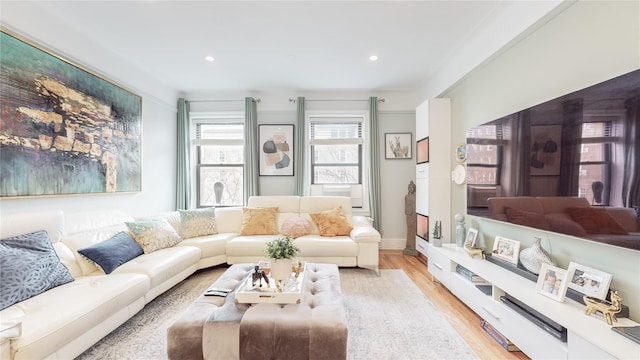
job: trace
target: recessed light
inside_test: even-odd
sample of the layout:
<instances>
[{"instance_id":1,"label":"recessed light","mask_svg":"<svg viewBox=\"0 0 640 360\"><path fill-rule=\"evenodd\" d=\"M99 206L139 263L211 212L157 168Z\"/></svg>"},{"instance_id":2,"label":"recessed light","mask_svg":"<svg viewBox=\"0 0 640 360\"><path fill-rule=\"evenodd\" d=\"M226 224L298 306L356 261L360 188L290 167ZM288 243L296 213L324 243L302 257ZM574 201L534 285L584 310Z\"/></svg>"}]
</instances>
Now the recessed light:
<instances>
[{"instance_id":1,"label":"recessed light","mask_svg":"<svg viewBox=\"0 0 640 360\"><path fill-rule=\"evenodd\" d=\"M213 56L206 56L205 59L206 60L210 62L213 62L215 60Z\"/></svg>"},{"instance_id":2,"label":"recessed light","mask_svg":"<svg viewBox=\"0 0 640 360\"><path fill-rule=\"evenodd\" d=\"M378 56L376 55L371 55L369 58L370 61L376 61L378 60Z\"/></svg>"}]
</instances>

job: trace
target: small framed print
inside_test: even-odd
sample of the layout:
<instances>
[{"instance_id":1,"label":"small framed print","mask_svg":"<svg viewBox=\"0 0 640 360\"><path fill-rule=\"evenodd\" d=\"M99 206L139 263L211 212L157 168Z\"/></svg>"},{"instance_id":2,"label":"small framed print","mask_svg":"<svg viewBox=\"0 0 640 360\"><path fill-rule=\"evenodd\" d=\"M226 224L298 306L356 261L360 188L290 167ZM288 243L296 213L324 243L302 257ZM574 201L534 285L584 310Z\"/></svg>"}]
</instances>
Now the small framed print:
<instances>
[{"instance_id":1,"label":"small framed print","mask_svg":"<svg viewBox=\"0 0 640 360\"><path fill-rule=\"evenodd\" d=\"M385 159L412 159L412 133L385 133Z\"/></svg>"},{"instance_id":2,"label":"small framed print","mask_svg":"<svg viewBox=\"0 0 640 360\"><path fill-rule=\"evenodd\" d=\"M475 244L477 238L478 232L478 230L473 228L469 228L466 237L464 244L464 249L468 251L468 250L473 248Z\"/></svg>"},{"instance_id":3,"label":"small framed print","mask_svg":"<svg viewBox=\"0 0 640 360\"><path fill-rule=\"evenodd\" d=\"M496 236L493 246L492 255L493 256L502 260L504 260L516 266L517 266L518 262L518 258L520 247L520 242L515 240L510 239L499 236Z\"/></svg>"},{"instance_id":4,"label":"small framed print","mask_svg":"<svg viewBox=\"0 0 640 360\"><path fill-rule=\"evenodd\" d=\"M591 297L599 298L604 300L608 294L609 287L612 279L612 275L571 261L568 268L569 276L569 280L568 287L578 292Z\"/></svg>"},{"instance_id":5,"label":"small framed print","mask_svg":"<svg viewBox=\"0 0 640 360\"><path fill-rule=\"evenodd\" d=\"M458 162L462 163L466 161L467 153L466 144L462 143L456 146L455 151L455 157Z\"/></svg>"},{"instance_id":6,"label":"small framed print","mask_svg":"<svg viewBox=\"0 0 640 360\"><path fill-rule=\"evenodd\" d=\"M569 271L544 263L543 263L537 280L536 289L538 293L551 298L557 301L562 302L564 299L568 285Z\"/></svg>"}]
</instances>

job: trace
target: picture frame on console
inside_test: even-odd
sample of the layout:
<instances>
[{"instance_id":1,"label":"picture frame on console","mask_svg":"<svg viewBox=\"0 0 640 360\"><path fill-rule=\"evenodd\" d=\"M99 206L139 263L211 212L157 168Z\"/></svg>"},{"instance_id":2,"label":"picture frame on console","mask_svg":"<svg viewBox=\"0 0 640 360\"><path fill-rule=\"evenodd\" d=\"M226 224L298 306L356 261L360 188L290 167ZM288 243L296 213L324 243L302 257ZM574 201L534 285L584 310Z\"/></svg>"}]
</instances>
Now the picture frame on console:
<instances>
[{"instance_id":1,"label":"picture frame on console","mask_svg":"<svg viewBox=\"0 0 640 360\"><path fill-rule=\"evenodd\" d=\"M572 289L582 294L604 300L608 294L610 284L612 279L612 275L571 261L568 267L569 277L568 288Z\"/></svg>"},{"instance_id":2,"label":"picture frame on console","mask_svg":"<svg viewBox=\"0 0 640 360\"><path fill-rule=\"evenodd\" d=\"M477 238L478 232L478 230L474 228L469 228L463 247L467 252L474 247Z\"/></svg>"},{"instance_id":3,"label":"picture frame on console","mask_svg":"<svg viewBox=\"0 0 640 360\"><path fill-rule=\"evenodd\" d=\"M536 285L536 291L540 294L550 298L556 301L563 302L568 287L569 271L543 262Z\"/></svg>"},{"instance_id":4,"label":"picture frame on console","mask_svg":"<svg viewBox=\"0 0 640 360\"><path fill-rule=\"evenodd\" d=\"M492 256L501 260L503 260L517 267L518 262L520 247L520 242L515 240L510 239L500 236L496 236L494 242L492 252Z\"/></svg>"}]
</instances>

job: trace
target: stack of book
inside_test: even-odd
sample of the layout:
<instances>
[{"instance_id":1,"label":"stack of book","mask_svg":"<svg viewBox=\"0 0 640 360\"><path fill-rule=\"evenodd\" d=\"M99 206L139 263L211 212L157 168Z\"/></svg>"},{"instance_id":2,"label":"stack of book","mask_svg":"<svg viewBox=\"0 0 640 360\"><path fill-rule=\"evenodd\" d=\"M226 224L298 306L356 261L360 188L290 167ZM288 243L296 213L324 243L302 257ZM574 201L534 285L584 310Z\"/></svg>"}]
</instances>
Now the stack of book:
<instances>
[{"instance_id":1,"label":"stack of book","mask_svg":"<svg viewBox=\"0 0 640 360\"><path fill-rule=\"evenodd\" d=\"M516 351L520 351L520 349L508 339L498 331L489 323L485 320L481 320L481 324L482 328L494 338L502 347L511 352Z\"/></svg>"},{"instance_id":2,"label":"stack of book","mask_svg":"<svg viewBox=\"0 0 640 360\"><path fill-rule=\"evenodd\" d=\"M456 272L461 275L465 278L472 282L477 283L486 283L486 280L472 272L466 268L458 264L456 267Z\"/></svg>"}]
</instances>

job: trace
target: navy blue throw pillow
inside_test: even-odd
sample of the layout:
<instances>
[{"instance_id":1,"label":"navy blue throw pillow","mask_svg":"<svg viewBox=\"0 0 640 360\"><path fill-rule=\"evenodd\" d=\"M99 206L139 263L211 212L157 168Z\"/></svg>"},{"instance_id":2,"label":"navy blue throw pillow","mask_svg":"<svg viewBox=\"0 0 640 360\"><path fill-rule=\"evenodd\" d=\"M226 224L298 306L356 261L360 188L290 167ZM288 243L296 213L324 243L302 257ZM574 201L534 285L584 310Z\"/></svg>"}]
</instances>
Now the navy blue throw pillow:
<instances>
[{"instance_id":1,"label":"navy blue throw pillow","mask_svg":"<svg viewBox=\"0 0 640 360\"><path fill-rule=\"evenodd\" d=\"M138 256L143 254L143 250L138 243L133 240L126 232L120 232L109 239L88 247L78 250L78 252L99 266L108 275L118 267L130 260Z\"/></svg>"}]
</instances>

